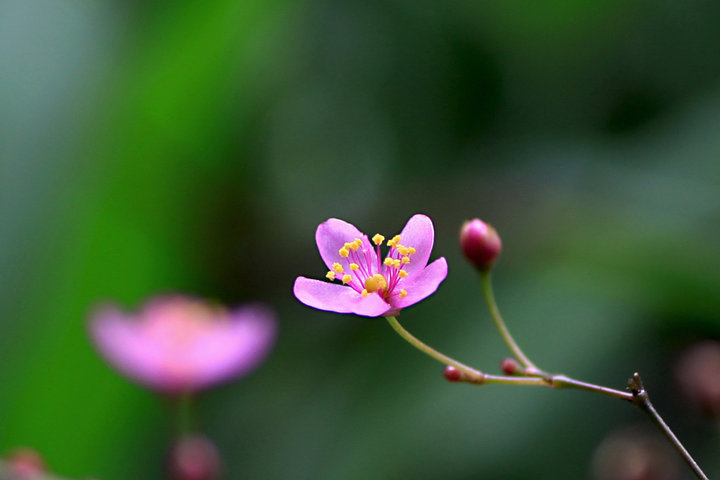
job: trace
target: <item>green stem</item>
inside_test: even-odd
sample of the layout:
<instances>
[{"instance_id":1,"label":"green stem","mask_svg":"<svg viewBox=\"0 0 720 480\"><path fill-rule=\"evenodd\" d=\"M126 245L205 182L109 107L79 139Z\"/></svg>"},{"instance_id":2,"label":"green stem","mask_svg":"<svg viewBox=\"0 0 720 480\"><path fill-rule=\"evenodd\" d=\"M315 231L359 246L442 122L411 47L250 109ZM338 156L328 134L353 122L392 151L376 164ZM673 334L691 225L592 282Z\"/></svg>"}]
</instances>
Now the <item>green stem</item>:
<instances>
[{"instance_id":1,"label":"green stem","mask_svg":"<svg viewBox=\"0 0 720 480\"><path fill-rule=\"evenodd\" d=\"M579 381L563 375L554 375L544 374L531 364L518 348L520 362L524 357L530 368L535 372L528 372L529 376L510 377L485 374L437 351L414 336L403 327L395 317L385 317L389 324L400 336L413 346L441 363L458 369L462 374L462 380L475 384L486 384L490 383L538 386L545 386L555 388L571 388L593 392L629 401L649 415L653 422L657 425L700 480L709 480L702 470L653 407L637 373L629 382L631 393ZM509 345L516 345L508 333ZM498 313L500 325L504 326ZM487 303L494 305L494 301Z\"/></svg>"},{"instance_id":2,"label":"green stem","mask_svg":"<svg viewBox=\"0 0 720 480\"><path fill-rule=\"evenodd\" d=\"M192 430L192 404L193 396L191 392L182 392L175 398L176 406L175 404L176 409L175 413L176 417L176 422L177 434L180 436L190 433Z\"/></svg>"},{"instance_id":3,"label":"green stem","mask_svg":"<svg viewBox=\"0 0 720 480\"><path fill-rule=\"evenodd\" d=\"M527 371L528 374L535 375L546 375L539 368L535 366L523 352L513 338L506 326L497 306L493 291L491 279L490 271L480 273L481 283L484 297L486 301L492 319L506 344Z\"/></svg>"},{"instance_id":4,"label":"green stem","mask_svg":"<svg viewBox=\"0 0 720 480\"><path fill-rule=\"evenodd\" d=\"M395 317L385 317L393 329L405 340L419 350L442 363L458 369L463 375L463 380L476 384L490 383L519 385L542 386L557 388L575 388L597 392L628 400L632 400L631 394L573 380L563 376L549 376L545 377L533 376L498 376L486 374L462 363L437 351L414 336L401 325Z\"/></svg>"},{"instance_id":5,"label":"green stem","mask_svg":"<svg viewBox=\"0 0 720 480\"><path fill-rule=\"evenodd\" d=\"M405 340L419 350L442 363L456 368L460 371L469 379L474 379L481 382L485 375L481 372L459 362L439 352L415 337L403 327L400 324L395 317L385 317L388 322L395 331Z\"/></svg>"}]
</instances>

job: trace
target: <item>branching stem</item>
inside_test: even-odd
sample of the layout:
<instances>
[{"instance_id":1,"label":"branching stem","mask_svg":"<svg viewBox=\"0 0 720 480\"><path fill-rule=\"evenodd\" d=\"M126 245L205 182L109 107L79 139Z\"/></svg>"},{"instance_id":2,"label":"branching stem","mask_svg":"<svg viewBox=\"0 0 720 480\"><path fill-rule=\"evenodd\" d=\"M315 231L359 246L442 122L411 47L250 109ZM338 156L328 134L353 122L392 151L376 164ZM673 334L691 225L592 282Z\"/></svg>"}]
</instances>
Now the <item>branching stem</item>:
<instances>
[{"instance_id":1,"label":"branching stem","mask_svg":"<svg viewBox=\"0 0 720 480\"><path fill-rule=\"evenodd\" d=\"M630 389L633 397L633 404L646 413L655 424L663 433L673 446L678 453L693 471L699 480L708 480L708 478L697 463L658 413L653 406L646 391L638 373L635 373L628 383Z\"/></svg>"}]
</instances>

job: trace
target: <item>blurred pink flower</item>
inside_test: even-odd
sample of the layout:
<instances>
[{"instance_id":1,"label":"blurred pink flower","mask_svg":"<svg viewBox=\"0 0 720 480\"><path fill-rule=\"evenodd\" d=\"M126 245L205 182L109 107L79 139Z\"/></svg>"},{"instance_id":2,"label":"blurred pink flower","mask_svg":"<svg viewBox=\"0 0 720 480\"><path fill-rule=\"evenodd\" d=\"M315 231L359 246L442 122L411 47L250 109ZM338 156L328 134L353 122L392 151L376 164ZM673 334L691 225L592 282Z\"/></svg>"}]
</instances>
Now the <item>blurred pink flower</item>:
<instances>
[{"instance_id":1,"label":"blurred pink flower","mask_svg":"<svg viewBox=\"0 0 720 480\"><path fill-rule=\"evenodd\" d=\"M146 303L139 315L127 314L115 307L101 307L92 316L90 327L91 335L98 350L111 365L130 378L148 387L167 393L180 393L196 391L248 373L258 366L270 350L276 334L274 314L269 308L258 304L247 305L232 311L185 296L159 297Z\"/></svg>"},{"instance_id":2,"label":"blurred pink flower","mask_svg":"<svg viewBox=\"0 0 720 480\"><path fill-rule=\"evenodd\" d=\"M681 389L681 393L691 402L705 413L714 417L720 417L720 342L708 339L699 342L689 347L682 353L675 366L674 372Z\"/></svg>"},{"instance_id":3,"label":"blurred pink flower","mask_svg":"<svg viewBox=\"0 0 720 480\"><path fill-rule=\"evenodd\" d=\"M332 218L319 225L316 232L316 241L321 257L329 269L326 278L341 283L333 283L302 277L297 278L294 285L294 294L299 301L313 308L341 313L350 313L371 317L397 315L402 309L418 302L435 292L447 274L447 263L443 257L427 265L434 242L434 231L432 221L425 215L417 214L410 219L400 234L388 240L386 244L389 248L387 256L382 261L380 247L386 238L379 234L374 235L371 240L354 226L342 220Z\"/></svg>"},{"instance_id":4,"label":"blurred pink flower","mask_svg":"<svg viewBox=\"0 0 720 480\"><path fill-rule=\"evenodd\" d=\"M38 478L42 478L47 469L45 461L41 455L36 450L24 447L13 449L6 457L6 463L13 476L11 478L23 479ZM4 478L0 470L0 479Z\"/></svg>"}]
</instances>

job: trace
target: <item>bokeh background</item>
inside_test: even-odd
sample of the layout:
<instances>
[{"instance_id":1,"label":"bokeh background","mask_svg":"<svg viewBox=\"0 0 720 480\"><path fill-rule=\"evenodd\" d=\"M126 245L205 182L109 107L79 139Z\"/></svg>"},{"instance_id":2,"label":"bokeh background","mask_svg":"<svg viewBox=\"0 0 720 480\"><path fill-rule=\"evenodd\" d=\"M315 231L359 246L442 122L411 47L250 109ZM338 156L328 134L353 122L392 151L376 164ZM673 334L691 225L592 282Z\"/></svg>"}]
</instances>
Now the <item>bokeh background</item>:
<instances>
[{"instance_id":1,"label":"bokeh background","mask_svg":"<svg viewBox=\"0 0 720 480\"><path fill-rule=\"evenodd\" d=\"M193 2L2 0L0 12L0 454L21 445L37 449L58 475L109 480L162 478L162 460L173 431L167 402L116 375L95 353L86 336L87 311L98 301L112 299L131 309L158 292L189 292L233 304L256 299L275 306L282 330L271 358L251 376L201 396L197 421L223 452L228 479L521 479L596 478L601 447L631 429L656 435L647 417L622 402L581 392L499 386L478 387L445 383L441 366L404 343L383 321L314 311L296 302L290 291L296 275L322 276L325 270L313 245L316 225L332 216L346 219L369 233L395 234L414 212L430 214L437 228L434 255L448 258L450 276L433 297L403 312L399 319L417 336L464 362L493 373L507 354L485 311L476 277L458 251L457 234L463 220L478 216L495 225L506 246L493 277L501 309L523 349L543 368L621 389L634 370L642 373L657 407L711 477L720 475L718 424L682 395L674 372L679 356L696 342L720 337L720 3L711 0L462 2L346 0L220 0ZM681 464L673 478L691 478Z\"/></svg>"}]
</instances>

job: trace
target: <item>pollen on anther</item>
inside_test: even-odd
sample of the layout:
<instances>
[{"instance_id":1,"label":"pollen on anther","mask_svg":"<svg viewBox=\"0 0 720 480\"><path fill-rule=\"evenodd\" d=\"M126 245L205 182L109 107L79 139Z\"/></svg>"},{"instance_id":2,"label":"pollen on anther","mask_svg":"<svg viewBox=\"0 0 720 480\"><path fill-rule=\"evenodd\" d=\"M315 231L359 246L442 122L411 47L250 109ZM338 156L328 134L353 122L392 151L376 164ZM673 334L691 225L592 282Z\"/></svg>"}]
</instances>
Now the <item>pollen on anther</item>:
<instances>
[{"instance_id":1,"label":"pollen on anther","mask_svg":"<svg viewBox=\"0 0 720 480\"><path fill-rule=\"evenodd\" d=\"M405 289L401 289L399 295L400 298L405 298L403 297L407 296L407 291Z\"/></svg>"},{"instance_id":2,"label":"pollen on anther","mask_svg":"<svg viewBox=\"0 0 720 480\"><path fill-rule=\"evenodd\" d=\"M369 296L369 294L367 290L368 289L363 289L361 293L362 298L363 297L365 297Z\"/></svg>"},{"instance_id":3,"label":"pollen on anther","mask_svg":"<svg viewBox=\"0 0 720 480\"><path fill-rule=\"evenodd\" d=\"M345 284L349 283L352 279L351 275L347 274L344 274L342 278L342 283Z\"/></svg>"},{"instance_id":4,"label":"pollen on anther","mask_svg":"<svg viewBox=\"0 0 720 480\"><path fill-rule=\"evenodd\" d=\"M375 234L372 238L372 240L375 244L376 245L380 245L385 239L386 238L382 235L378 233L379 234Z\"/></svg>"},{"instance_id":5,"label":"pollen on anther","mask_svg":"<svg viewBox=\"0 0 720 480\"><path fill-rule=\"evenodd\" d=\"M362 240L360 238L356 238L353 242L353 247L352 245L353 250L357 251L362 244Z\"/></svg>"},{"instance_id":6,"label":"pollen on anther","mask_svg":"<svg viewBox=\"0 0 720 480\"><path fill-rule=\"evenodd\" d=\"M393 265L395 269L400 268L401 262L399 259L395 259L393 262Z\"/></svg>"},{"instance_id":7,"label":"pollen on anther","mask_svg":"<svg viewBox=\"0 0 720 480\"><path fill-rule=\"evenodd\" d=\"M402 278L406 277L409 274L404 270L400 270L398 273L399 277Z\"/></svg>"},{"instance_id":8,"label":"pollen on anther","mask_svg":"<svg viewBox=\"0 0 720 480\"><path fill-rule=\"evenodd\" d=\"M355 263L351 263L349 266L352 271L357 271L359 269L359 265Z\"/></svg>"},{"instance_id":9,"label":"pollen on anther","mask_svg":"<svg viewBox=\"0 0 720 480\"><path fill-rule=\"evenodd\" d=\"M336 275L334 271L328 271L326 274L326 278L328 278L330 280L335 280L335 277Z\"/></svg>"},{"instance_id":10,"label":"pollen on anther","mask_svg":"<svg viewBox=\"0 0 720 480\"><path fill-rule=\"evenodd\" d=\"M399 243L401 239L400 235L395 235L392 239L388 240L387 245L390 247L394 247Z\"/></svg>"},{"instance_id":11,"label":"pollen on anther","mask_svg":"<svg viewBox=\"0 0 720 480\"><path fill-rule=\"evenodd\" d=\"M408 256L404 256L403 258L402 256L402 260L401 258L403 264L408 264L410 262L410 258Z\"/></svg>"},{"instance_id":12,"label":"pollen on anther","mask_svg":"<svg viewBox=\"0 0 720 480\"><path fill-rule=\"evenodd\" d=\"M416 253L416 249L413 247L409 247L409 254L411 255Z\"/></svg>"},{"instance_id":13,"label":"pollen on anther","mask_svg":"<svg viewBox=\"0 0 720 480\"><path fill-rule=\"evenodd\" d=\"M343 273L344 271L344 270L343 266L339 263L335 262L333 265L333 270L337 273Z\"/></svg>"},{"instance_id":14,"label":"pollen on anther","mask_svg":"<svg viewBox=\"0 0 720 480\"><path fill-rule=\"evenodd\" d=\"M394 263L394 259L387 257L383 262L384 265L387 266L392 266Z\"/></svg>"},{"instance_id":15,"label":"pollen on anther","mask_svg":"<svg viewBox=\"0 0 720 480\"><path fill-rule=\"evenodd\" d=\"M340 251L338 252L341 257L346 258L349 256L349 250L346 248L344 247L338 250Z\"/></svg>"},{"instance_id":16,"label":"pollen on anther","mask_svg":"<svg viewBox=\"0 0 720 480\"><path fill-rule=\"evenodd\" d=\"M401 245L397 245L397 250L401 255L406 256L409 254L409 248Z\"/></svg>"}]
</instances>

